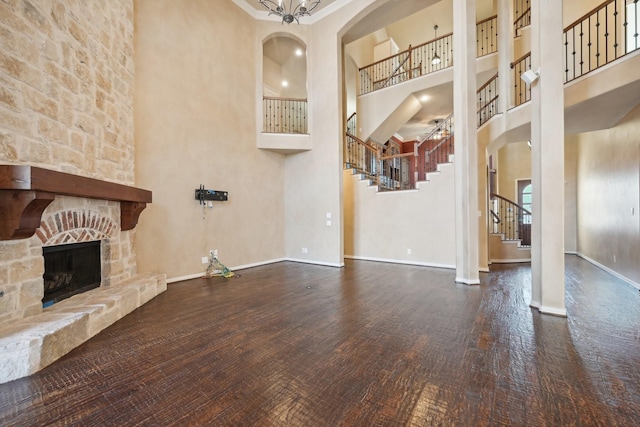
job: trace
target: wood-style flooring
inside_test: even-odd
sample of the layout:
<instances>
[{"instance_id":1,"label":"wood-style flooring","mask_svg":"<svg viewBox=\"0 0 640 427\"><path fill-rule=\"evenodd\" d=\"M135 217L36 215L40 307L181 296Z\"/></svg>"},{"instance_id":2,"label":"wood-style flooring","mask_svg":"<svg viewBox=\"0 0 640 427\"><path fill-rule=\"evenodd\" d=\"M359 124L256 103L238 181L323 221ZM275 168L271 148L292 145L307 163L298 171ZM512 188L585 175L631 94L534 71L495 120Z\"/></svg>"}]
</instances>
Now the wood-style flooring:
<instances>
[{"instance_id":1,"label":"wood-style flooring","mask_svg":"<svg viewBox=\"0 0 640 427\"><path fill-rule=\"evenodd\" d=\"M492 266L492 272L481 276L482 285L473 287L455 284L452 270L348 260L344 269L285 262L244 270L238 279L199 279L169 285L168 290L39 373L0 386L0 426L520 426L640 426L640 292L576 256L566 256L567 319L541 314L529 307L530 269L527 264Z\"/></svg>"}]
</instances>

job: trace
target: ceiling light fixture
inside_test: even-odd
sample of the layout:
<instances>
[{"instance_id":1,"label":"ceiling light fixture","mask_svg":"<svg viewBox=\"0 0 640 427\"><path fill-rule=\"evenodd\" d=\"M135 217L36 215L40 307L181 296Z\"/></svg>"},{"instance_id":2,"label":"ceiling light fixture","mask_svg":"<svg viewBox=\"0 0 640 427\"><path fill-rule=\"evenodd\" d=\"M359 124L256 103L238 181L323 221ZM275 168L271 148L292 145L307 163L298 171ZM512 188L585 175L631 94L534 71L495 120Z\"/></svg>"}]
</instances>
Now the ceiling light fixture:
<instances>
[{"instance_id":1,"label":"ceiling light fixture","mask_svg":"<svg viewBox=\"0 0 640 427\"><path fill-rule=\"evenodd\" d=\"M434 31L435 35L434 39L434 54L432 58L431 63L432 65L436 65L440 63L441 61L441 59L437 53L437 48L435 45L436 42L435 39L437 39L437 33L438 25L434 25Z\"/></svg>"},{"instance_id":2,"label":"ceiling light fixture","mask_svg":"<svg viewBox=\"0 0 640 427\"><path fill-rule=\"evenodd\" d=\"M312 0L308 1L304 0L258 0L260 4L266 8L269 12L269 15L276 15L282 17L282 23L290 24L295 20L299 25L299 18L303 16L310 16L320 3L320 0Z\"/></svg>"}]
</instances>

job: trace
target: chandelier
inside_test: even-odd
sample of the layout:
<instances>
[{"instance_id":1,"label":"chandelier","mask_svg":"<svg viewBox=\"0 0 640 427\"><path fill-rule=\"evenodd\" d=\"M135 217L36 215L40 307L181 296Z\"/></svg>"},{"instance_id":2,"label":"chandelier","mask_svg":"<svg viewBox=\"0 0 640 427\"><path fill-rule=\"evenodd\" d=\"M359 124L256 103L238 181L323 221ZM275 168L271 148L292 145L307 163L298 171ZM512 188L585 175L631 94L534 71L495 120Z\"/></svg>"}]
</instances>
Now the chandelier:
<instances>
[{"instance_id":1,"label":"chandelier","mask_svg":"<svg viewBox=\"0 0 640 427\"><path fill-rule=\"evenodd\" d=\"M289 24L295 20L299 25L299 18L303 16L310 16L320 3L320 0L312 0L308 1L304 0L258 0L260 4L266 8L269 12L269 15L276 15L282 17L282 22Z\"/></svg>"}]
</instances>

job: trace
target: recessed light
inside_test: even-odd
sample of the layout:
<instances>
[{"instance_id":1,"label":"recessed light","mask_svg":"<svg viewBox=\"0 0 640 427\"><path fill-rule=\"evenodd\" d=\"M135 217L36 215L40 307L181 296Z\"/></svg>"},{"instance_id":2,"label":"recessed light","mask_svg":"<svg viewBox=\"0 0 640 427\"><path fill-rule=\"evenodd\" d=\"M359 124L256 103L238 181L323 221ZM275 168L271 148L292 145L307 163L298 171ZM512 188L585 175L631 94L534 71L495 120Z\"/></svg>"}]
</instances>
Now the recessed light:
<instances>
[{"instance_id":1,"label":"recessed light","mask_svg":"<svg viewBox=\"0 0 640 427\"><path fill-rule=\"evenodd\" d=\"M288 82L285 80L282 81L282 86L285 87L289 86L288 85Z\"/></svg>"},{"instance_id":2,"label":"recessed light","mask_svg":"<svg viewBox=\"0 0 640 427\"><path fill-rule=\"evenodd\" d=\"M423 102L425 102L429 100L429 97L426 95L424 95L420 97L420 100Z\"/></svg>"},{"instance_id":3,"label":"recessed light","mask_svg":"<svg viewBox=\"0 0 640 427\"><path fill-rule=\"evenodd\" d=\"M295 55L298 56L302 56L303 54L303 50L299 48L295 50Z\"/></svg>"}]
</instances>

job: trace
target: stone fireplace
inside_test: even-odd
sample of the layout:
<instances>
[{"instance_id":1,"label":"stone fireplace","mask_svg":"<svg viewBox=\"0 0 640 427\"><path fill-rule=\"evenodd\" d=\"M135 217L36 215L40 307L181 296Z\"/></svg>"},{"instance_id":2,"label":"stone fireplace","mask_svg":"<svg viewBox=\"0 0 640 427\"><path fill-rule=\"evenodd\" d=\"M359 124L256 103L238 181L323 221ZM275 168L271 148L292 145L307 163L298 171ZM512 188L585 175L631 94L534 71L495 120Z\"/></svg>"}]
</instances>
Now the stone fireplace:
<instances>
[{"instance_id":1,"label":"stone fireplace","mask_svg":"<svg viewBox=\"0 0 640 427\"><path fill-rule=\"evenodd\" d=\"M136 275L135 256L133 249L135 230L122 231L120 225L120 206L119 202L62 196L56 198L43 213L40 225L34 236L28 239L7 241L0 245L0 271L4 271L8 279L2 281L0 303L0 384L38 371L103 329L165 290L167 282L163 274ZM45 259L43 255L43 249L61 245L76 244L86 242L100 242L101 262L101 286L76 295L43 309Z\"/></svg>"},{"instance_id":2,"label":"stone fireplace","mask_svg":"<svg viewBox=\"0 0 640 427\"><path fill-rule=\"evenodd\" d=\"M0 383L31 374L44 367L166 289L164 274L138 274L135 255L135 224L144 204L129 196L138 190L131 187L135 182L134 103L134 0L103 2L57 2L0 1L0 7L6 28L0 48L0 56L5 59L0 66L0 115L3 119L0 128L0 185ZM44 283L43 247L100 240L101 284L98 288L76 295L43 309ZM20 168L26 165L31 168L23 174L6 173L8 167ZM63 174L72 175L77 179L69 184Z\"/></svg>"}]
</instances>

